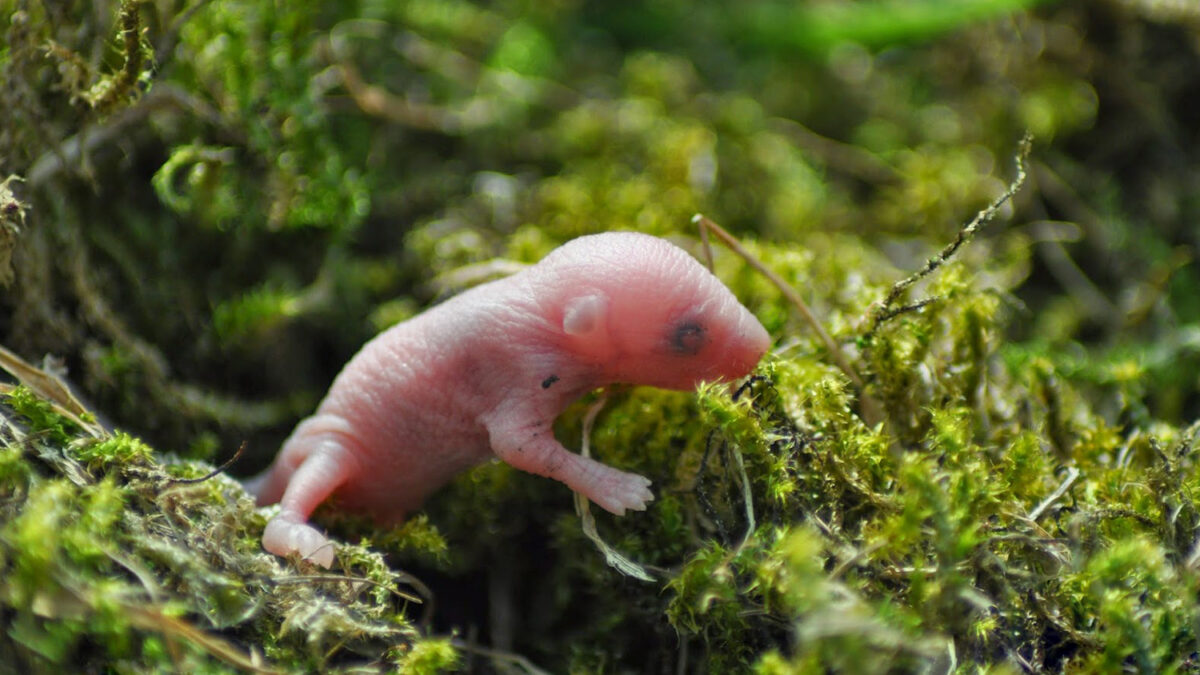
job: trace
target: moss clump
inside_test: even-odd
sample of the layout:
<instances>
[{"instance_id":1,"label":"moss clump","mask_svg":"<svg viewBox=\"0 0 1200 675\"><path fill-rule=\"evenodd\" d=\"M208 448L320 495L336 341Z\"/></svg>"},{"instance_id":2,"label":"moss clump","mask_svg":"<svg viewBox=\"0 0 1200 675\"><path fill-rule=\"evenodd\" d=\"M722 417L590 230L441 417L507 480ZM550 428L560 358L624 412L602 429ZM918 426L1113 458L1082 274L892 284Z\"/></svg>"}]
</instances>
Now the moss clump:
<instances>
[{"instance_id":1,"label":"moss clump","mask_svg":"<svg viewBox=\"0 0 1200 675\"><path fill-rule=\"evenodd\" d=\"M456 670L460 663L460 656L449 640L426 640L419 643L405 653L395 661L398 671L418 675L425 675L446 672Z\"/></svg>"},{"instance_id":2,"label":"moss clump","mask_svg":"<svg viewBox=\"0 0 1200 675\"><path fill-rule=\"evenodd\" d=\"M298 574L284 561L263 552L258 542L265 520L239 485L199 464L158 464L147 445L123 433L96 438L84 434L23 386L6 394L2 404L4 481L0 482L0 574L5 580L0 606L6 629L2 650L10 664L21 672L116 668L140 673L182 669L191 672L277 671L304 668L334 672L412 668L412 672L442 672L454 667L454 653L442 640L428 644L405 617L405 608L418 600L403 590L403 577L390 570L377 555L353 546L343 547L342 568L335 574ZM201 482L179 480L178 474L209 477Z\"/></svg>"}]
</instances>

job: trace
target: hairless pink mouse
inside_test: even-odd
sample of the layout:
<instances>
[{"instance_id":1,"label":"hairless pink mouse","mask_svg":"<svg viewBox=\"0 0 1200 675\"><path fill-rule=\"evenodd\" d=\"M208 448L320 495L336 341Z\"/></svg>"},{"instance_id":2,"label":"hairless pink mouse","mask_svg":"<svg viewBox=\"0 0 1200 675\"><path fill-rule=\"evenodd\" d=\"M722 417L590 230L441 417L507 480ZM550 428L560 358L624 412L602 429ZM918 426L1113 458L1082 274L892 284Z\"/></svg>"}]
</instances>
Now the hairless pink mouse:
<instances>
[{"instance_id":1,"label":"hairless pink mouse","mask_svg":"<svg viewBox=\"0 0 1200 675\"><path fill-rule=\"evenodd\" d=\"M306 521L319 504L334 495L340 508L371 514L381 523L397 523L458 472L494 456L519 469L558 480L614 514L643 509L653 498L649 480L568 451L553 438L552 421L583 393L607 384L622 383L686 390L703 381L740 378L751 372L771 343L763 326L719 280L684 251L662 239L629 231L579 237L554 250L542 261L514 275L473 288L387 330L368 342L346 365L313 415L297 425L268 470L247 484L261 506L281 501L281 510L266 526L262 545L273 554L296 553L326 568L334 561L333 545Z\"/></svg>"}]
</instances>

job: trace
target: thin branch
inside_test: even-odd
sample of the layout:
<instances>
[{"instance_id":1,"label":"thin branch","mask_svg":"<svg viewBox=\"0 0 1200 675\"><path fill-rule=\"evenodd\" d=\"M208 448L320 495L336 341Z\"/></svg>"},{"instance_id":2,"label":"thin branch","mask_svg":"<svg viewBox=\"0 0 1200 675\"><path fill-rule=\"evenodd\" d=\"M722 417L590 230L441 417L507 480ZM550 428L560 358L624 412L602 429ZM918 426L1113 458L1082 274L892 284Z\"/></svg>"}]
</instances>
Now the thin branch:
<instances>
[{"instance_id":1,"label":"thin branch","mask_svg":"<svg viewBox=\"0 0 1200 675\"><path fill-rule=\"evenodd\" d=\"M705 246L707 263L712 269L712 258L707 236L709 230L728 247L741 257L753 268L765 277L794 305L825 347L834 363L846 376L859 394L860 411L863 421L872 428L885 420L880 404L866 392L864 382L842 350L829 334L797 291L781 277L762 263L743 247L738 240L716 223L702 214L695 214L693 221L698 227Z\"/></svg>"},{"instance_id":2,"label":"thin branch","mask_svg":"<svg viewBox=\"0 0 1200 675\"><path fill-rule=\"evenodd\" d=\"M1045 499L1036 507L1027 516L1030 521L1036 521L1050 506L1064 495L1070 487L1080 476L1080 471L1075 467L1070 467L1065 478L1055 491Z\"/></svg>"},{"instance_id":3,"label":"thin branch","mask_svg":"<svg viewBox=\"0 0 1200 675\"><path fill-rule=\"evenodd\" d=\"M207 474L201 477L189 479L179 478L170 478L169 482L177 484L192 484L204 482L224 472L231 466L240 459L246 448L247 444L244 440L235 453L225 462Z\"/></svg>"},{"instance_id":4,"label":"thin branch","mask_svg":"<svg viewBox=\"0 0 1200 675\"><path fill-rule=\"evenodd\" d=\"M597 547L603 555L607 564L627 576L648 582L653 582L654 578L645 568L629 559L604 541L598 533L594 517L591 513L588 499L579 492L573 494L576 511L581 520L583 532ZM591 405L584 416L580 454L584 457L590 457L590 436L596 417L607 402L607 395L603 395Z\"/></svg>"},{"instance_id":5,"label":"thin branch","mask_svg":"<svg viewBox=\"0 0 1200 675\"><path fill-rule=\"evenodd\" d=\"M271 578L269 583L278 584L313 582L341 582L362 583L386 590L402 600L419 604L423 604L423 600L419 597L399 590L388 585L367 578L338 575L297 575L295 576ZM406 579L406 583L411 583L412 579Z\"/></svg>"},{"instance_id":6,"label":"thin branch","mask_svg":"<svg viewBox=\"0 0 1200 675\"><path fill-rule=\"evenodd\" d=\"M530 675L549 675L549 673L533 664L528 658L518 654L492 649L469 643L460 639L451 639L451 645L455 648L480 655L498 662L503 662L516 665Z\"/></svg>"},{"instance_id":7,"label":"thin branch","mask_svg":"<svg viewBox=\"0 0 1200 675\"><path fill-rule=\"evenodd\" d=\"M68 167L86 160L87 156L100 148L126 136L130 129L142 126L152 113L161 110L175 110L189 113L201 120L225 128L218 111L185 91L170 84L159 83L148 93L132 105L119 111L99 125L86 127L76 135L66 139L45 153L34 162L26 177L31 189L37 189Z\"/></svg>"},{"instance_id":8,"label":"thin branch","mask_svg":"<svg viewBox=\"0 0 1200 675\"><path fill-rule=\"evenodd\" d=\"M922 269L896 283L882 302L874 307L871 313L871 325L863 339L869 341L885 321L900 315L892 310L892 306L904 292L916 283L932 274L956 254L960 247L970 241L979 230L996 216L1002 206L1012 198L1022 187L1027 177L1025 163L1030 153L1032 145L1032 136L1028 132L1019 143L1016 159L1017 176L1003 193L987 207L978 213L975 218L960 229L955 239L945 247L935 256L930 258Z\"/></svg>"},{"instance_id":9,"label":"thin branch","mask_svg":"<svg viewBox=\"0 0 1200 675\"><path fill-rule=\"evenodd\" d=\"M759 261L743 247L737 239L715 222L701 214L696 214L692 220L701 230L703 240L707 242L705 230L709 230L727 246L745 260L748 264L765 277L798 309L806 322L818 337L829 353L836 364L858 389L862 389L863 381L844 355L839 347L824 328L798 292L781 277ZM711 254L708 263L711 268Z\"/></svg>"},{"instance_id":10,"label":"thin branch","mask_svg":"<svg viewBox=\"0 0 1200 675\"><path fill-rule=\"evenodd\" d=\"M756 529L756 523L751 486L742 455L739 449L730 444L729 449L735 460L734 464L739 472L747 521L746 532L743 539L736 548L734 555L740 553L751 539Z\"/></svg>"},{"instance_id":11,"label":"thin branch","mask_svg":"<svg viewBox=\"0 0 1200 675\"><path fill-rule=\"evenodd\" d=\"M857 146L841 142L819 134L793 120L774 118L768 122L775 129L790 136L803 149L817 156L828 165L838 170L873 184L885 184L898 182L900 175L896 170L872 153Z\"/></svg>"},{"instance_id":12,"label":"thin branch","mask_svg":"<svg viewBox=\"0 0 1200 675\"><path fill-rule=\"evenodd\" d=\"M267 674L283 673L283 671L264 665L260 656L255 652L245 652L237 645L217 635L206 631L180 618L172 616L154 606L129 605L122 605L123 617L136 627L159 632L167 638L180 640L244 671Z\"/></svg>"},{"instance_id":13,"label":"thin branch","mask_svg":"<svg viewBox=\"0 0 1200 675\"><path fill-rule=\"evenodd\" d=\"M942 296L934 296L911 303L889 309L882 313L879 317L879 322L883 323L899 315L917 311L929 305L946 299Z\"/></svg>"}]
</instances>

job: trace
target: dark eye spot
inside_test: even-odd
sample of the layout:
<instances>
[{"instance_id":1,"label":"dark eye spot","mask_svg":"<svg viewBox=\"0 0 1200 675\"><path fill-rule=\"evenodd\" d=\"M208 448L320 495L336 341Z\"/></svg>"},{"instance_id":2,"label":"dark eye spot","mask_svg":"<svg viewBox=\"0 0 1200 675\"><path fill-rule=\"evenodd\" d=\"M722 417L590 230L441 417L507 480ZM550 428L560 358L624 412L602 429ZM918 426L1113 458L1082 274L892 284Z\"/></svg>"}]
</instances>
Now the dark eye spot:
<instances>
[{"instance_id":1,"label":"dark eye spot","mask_svg":"<svg viewBox=\"0 0 1200 675\"><path fill-rule=\"evenodd\" d=\"M685 355L695 355L702 349L707 340L706 332L703 326L694 321L685 321L675 326L670 339L670 345L673 352Z\"/></svg>"}]
</instances>

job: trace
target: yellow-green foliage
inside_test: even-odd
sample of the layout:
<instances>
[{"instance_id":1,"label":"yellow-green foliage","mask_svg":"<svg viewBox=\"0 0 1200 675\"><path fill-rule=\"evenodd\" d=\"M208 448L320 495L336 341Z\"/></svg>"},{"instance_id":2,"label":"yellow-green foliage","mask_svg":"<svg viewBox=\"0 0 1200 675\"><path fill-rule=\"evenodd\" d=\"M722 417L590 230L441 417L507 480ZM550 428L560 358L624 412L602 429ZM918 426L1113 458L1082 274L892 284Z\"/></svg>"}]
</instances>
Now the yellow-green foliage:
<instances>
[{"instance_id":1,"label":"yellow-green foliage","mask_svg":"<svg viewBox=\"0 0 1200 675\"><path fill-rule=\"evenodd\" d=\"M255 667L274 672L275 665L335 672L363 668L414 668L414 672L432 673L454 668L456 656L442 640L428 646L405 617L404 579L385 565L379 555L354 546L343 546L339 571L318 577L298 575L285 562L262 551L258 541L265 520L239 485L201 465L163 466L154 460L147 445L121 432L101 439L73 435L72 426L25 388L8 393L2 405L5 479L0 485L0 572L8 665L23 673L112 668L133 671L231 672ZM410 545L437 550L438 536L427 534ZM188 474L191 481L177 480L178 473Z\"/></svg>"}]
</instances>

